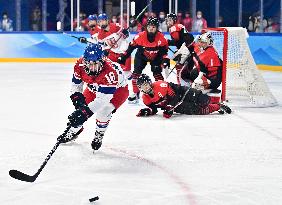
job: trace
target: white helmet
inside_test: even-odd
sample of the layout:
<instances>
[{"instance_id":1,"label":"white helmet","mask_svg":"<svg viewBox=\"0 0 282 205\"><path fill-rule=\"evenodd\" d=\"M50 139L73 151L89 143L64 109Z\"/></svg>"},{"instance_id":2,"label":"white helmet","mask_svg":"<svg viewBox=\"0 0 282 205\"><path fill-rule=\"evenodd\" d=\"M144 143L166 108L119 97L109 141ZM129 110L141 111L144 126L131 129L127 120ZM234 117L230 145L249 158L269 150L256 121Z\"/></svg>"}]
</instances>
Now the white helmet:
<instances>
[{"instance_id":1,"label":"white helmet","mask_svg":"<svg viewBox=\"0 0 282 205\"><path fill-rule=\"evenodd\" d=\"M213 41L214 41L212 36L210 32L208 32L201 34L198 38L198 42L207 43L208 46L212 46L213 45Z\"/></svg>"}]
</instances>

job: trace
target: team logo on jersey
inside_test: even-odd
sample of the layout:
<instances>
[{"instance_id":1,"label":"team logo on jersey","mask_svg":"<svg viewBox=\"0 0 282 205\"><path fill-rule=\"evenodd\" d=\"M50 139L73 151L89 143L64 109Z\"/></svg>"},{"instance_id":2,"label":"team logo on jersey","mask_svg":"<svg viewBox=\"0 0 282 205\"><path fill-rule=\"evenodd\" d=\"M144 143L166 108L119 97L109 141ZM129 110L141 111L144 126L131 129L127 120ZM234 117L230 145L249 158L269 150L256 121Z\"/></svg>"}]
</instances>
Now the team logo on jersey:
<instances>
[{"instance_id":1,"label":"team logo on jersey","mask_svg":"<svg viewBox=\"0 0 282 205\"><path fill-rule=\"evenodd\" d=\"M114 37L110 38L106 40L107 45L111 47L112 48L117 48L118 47L117 42Z\"/></svg>"}]
</instances>

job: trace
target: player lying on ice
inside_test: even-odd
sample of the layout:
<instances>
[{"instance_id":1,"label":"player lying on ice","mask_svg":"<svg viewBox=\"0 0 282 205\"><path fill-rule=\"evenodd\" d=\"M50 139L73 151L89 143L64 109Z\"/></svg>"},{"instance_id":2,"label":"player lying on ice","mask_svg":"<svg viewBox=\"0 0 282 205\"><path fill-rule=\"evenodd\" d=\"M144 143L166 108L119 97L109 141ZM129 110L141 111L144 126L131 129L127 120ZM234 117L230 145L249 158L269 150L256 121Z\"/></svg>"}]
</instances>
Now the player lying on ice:
<instances>
[{"instance_id":1,"label":"player lying on ice","mask_svg":"<svg viewBox=\"0 0 282 205\"><path fill-rule=\"evenodd\" d=\"M106 57L104 55L101 45L97 44L89 44L86 48L82 57L77 62L74 67L74 71L72 81L71 95L70 97L76 110L68 116L69 124L71 127L65 138L59 139L63 143L65 143L76 139L83 129L83 123L89 119L96 112L96 129L95 136L91 144L91 145L94 150L98 150L101 146L103 137L106 130L111 119L112 114L125 102L129 94L127 80L119 64L112 62ZM84 82L86 86L85 90L83 91Z\"/></svg>"},{"instance_id":2,"label":"player lying on ice","mask_svg":"<svg viewBox=\"0 0 282 205\"><path fill-rule=\"evenodd\" d=\"M178 85L170 82L160 81L152 82L149 76L142 74L137 81L137 85L140 90L143 94L142 98L144 103L147 107L140 110L137 115L138 117L143 116L147 116L154 115L158 112L158 108L163 109L163 117L168 118L172 116L173 112L182 114L193 115L204 115L212 113L217 111L221 114L227 113L230 114L231 110L228 106L221 103L210 103L210 97L207 95L202 93L202 91L196 89Z\"/></svg>"}]
</instances>

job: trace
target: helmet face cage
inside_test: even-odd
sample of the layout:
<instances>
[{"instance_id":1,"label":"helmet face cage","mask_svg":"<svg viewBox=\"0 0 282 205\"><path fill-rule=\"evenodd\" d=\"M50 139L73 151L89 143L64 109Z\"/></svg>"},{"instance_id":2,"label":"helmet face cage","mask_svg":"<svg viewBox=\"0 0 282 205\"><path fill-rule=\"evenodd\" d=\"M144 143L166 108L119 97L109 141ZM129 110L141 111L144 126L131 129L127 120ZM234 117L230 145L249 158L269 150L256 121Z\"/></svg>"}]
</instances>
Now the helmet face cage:
<instances>
[{"instance_id":1,"label":"helmet face cage","mask_svg":"<svg viewBox=\"0 0 282 205\"><path fill-rule=\"evenodd\" d=\"M152 82L149 76L145 74L142 74L137 80L137 85L140 91L147 94L151 94L153 92L152 87Z\"/></svg>"},{"instance_id":2,"label":"helmet face cage","mask_svg":"<svg viewBox=\"0 0 282 205\"><path fill-rule=\"evenodd\" d=\"M206 32L206 33L201 34L198 39L198 42L203 43L207 43L207 46L212 46L213 44L213 38L210 32Z\"/></svg>"},{"instance_id":3,"label":"helmet face cage","mask_svg":"<svg viewBox=\"0 0 282 205\"><path fill-rule=\"evenodd\" d=\"M104 53L102 49L101 45L97 44L91 44L87 46L83 55L84 64L85 64L84 68L86 73L89 75L99 75L101 72L103 67L102 65L103 61Z\"/></svg>"},{"instance_id":4,"label":"helmet face cage","mask_svg":"<svg viewBox=\"0 0 282 205\"><path fill-rule=\"evenodd\" d=\"M99 75L102 71L103 70L102 63L101 61L94 61L96 62L90 61L86 61L84 58L84 62L85 66L84 69L86 74L90 76L95 76Z\"/></svg>"},{"instance_id":5,"label":"helmet face cage","mask_svg":"<svg viewBox=\"0 0 282 205\"><path fill-rule=\"evenodd\" d=\"M175 23L177 20L177 15L173 13L168 13L170 14L167 14L166 20L168 19L172 19Z\"/></svg>"},{"instance_id":6,"label":"helmet face cage","mask_svg":"<svg viewBox=\"0 0 282 205\"><path fill-rule=\"evenodd\" d=\"M147 26L152 25L158 27L159 26L159 22L158 18L152 17L150 17L147 22Z\"/></svg>"}]
</instances>

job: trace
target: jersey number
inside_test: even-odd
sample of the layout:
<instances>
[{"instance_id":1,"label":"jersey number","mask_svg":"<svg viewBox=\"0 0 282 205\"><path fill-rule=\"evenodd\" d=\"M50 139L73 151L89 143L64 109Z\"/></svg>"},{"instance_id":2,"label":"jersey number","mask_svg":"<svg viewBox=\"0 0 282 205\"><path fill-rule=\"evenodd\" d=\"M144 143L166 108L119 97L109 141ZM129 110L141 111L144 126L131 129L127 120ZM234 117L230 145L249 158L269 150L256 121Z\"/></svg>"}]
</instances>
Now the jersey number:
<instances>
[{"instance_id":1,"label":"jersey number","mask_svg":"<svg viewBox=\"0 0 282 205\"><path fill-rule=\"evenodd\" d=\"M114 84L116 82L115 75L113 72L109 72L109 73L105 75L105 77L107 80L109 84Z\"/></svg>"}]
</instances>

